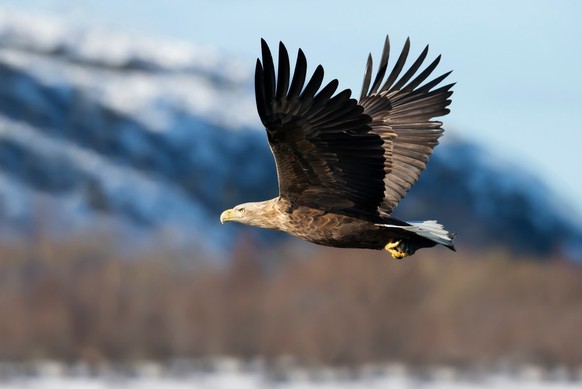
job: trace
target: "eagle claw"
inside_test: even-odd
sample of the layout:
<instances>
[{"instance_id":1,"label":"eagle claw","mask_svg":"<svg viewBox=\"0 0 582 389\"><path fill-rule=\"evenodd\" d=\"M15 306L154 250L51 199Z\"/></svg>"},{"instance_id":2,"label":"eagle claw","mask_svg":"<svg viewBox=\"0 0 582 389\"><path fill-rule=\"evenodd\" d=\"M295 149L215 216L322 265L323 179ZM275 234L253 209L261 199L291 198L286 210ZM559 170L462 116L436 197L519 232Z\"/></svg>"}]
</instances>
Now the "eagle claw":
<instances>
[{"instance_id":1,"label":"eagle claw","mask_svg":"<svg viewBox=\"0 0 582 389\"><path fill-rule=\"evenodd\" d=\"M405 242L399 240L392 242L388 242L384 248L387 251L391 254L393 258L399 260L404 258L414 253L411 249Z\"/></svg>"}]
</instances>

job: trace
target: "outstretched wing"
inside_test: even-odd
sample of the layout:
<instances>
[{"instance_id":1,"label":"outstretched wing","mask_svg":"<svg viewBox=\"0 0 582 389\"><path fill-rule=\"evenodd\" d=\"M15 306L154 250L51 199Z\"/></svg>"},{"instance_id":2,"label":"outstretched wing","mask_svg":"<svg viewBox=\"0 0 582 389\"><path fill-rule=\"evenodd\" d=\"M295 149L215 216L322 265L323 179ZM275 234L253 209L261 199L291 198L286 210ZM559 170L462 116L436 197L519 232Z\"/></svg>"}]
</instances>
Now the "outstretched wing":
<instances>
[{"instance_id":1,"label":"outstretched wing","mask_svg":"<svg viewBox=\"0 0 582 389\"><path fill-rule=\"evenodd\" d=\"M450 112L446 107L450 104L451 88L454 83L433 89L451 73L446 73L428 82L424 83L439 63L440 55L420 73L416 75L428 53L428 45L419 57L402 76L400 76L409 53L410 43L408 38L394 67L383 83L388 65L390 44L387 36L378 72L370 88L373 58L369 55L359 104L364 108L364 112L372 117L371 130L385 139L386 175L384 180L385 188L384 199L378 212L384 216L389 215L401 199L417 180L426 166L429 157L443 132L441 121L431 121L432 118L445 115Z\"/></svg>"},{"instance_id":2,"label":"outstretched wing","mask_svg":"<svg viewBox=\"0 0 582 389\"><path fill-rule=\"evenodd\" d=\"M285 46L280 42L277 78L271 53L266 43L262 39L262 62L257 60L255 76L255 88L258 113L266 129L270 146L276 162L279 184L279 194L294 206L304 205L328 211L367 217L376 217L384 198L385 157L382 136L371 131L371 119L351 96L350 89L334 94L339 84L335 79L321 89L324 71L319 65L306 85L307 62L304 53L299 49L296 65L291 82L289 58Z\"/></svg>"}]
</instances>

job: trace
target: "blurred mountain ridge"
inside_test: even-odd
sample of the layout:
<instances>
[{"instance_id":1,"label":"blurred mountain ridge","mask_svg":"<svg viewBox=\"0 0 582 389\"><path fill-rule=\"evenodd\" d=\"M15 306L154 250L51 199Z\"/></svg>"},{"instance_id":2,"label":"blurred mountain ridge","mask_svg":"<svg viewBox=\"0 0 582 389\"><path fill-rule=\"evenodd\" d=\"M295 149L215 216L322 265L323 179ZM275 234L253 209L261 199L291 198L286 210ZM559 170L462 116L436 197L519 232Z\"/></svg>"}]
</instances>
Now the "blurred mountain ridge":
<instances>
[{"instance_id":1,"label":"blurred mountain ridge","mask_svg":"<svg viewBox=\"0 0 582 389\"><path fill-rule=\"evenodd\" d=\"M180 43L158 41L108 32L76 28L49 19L0 10L0 203L0 234L10 237L28 233L36 222L58 233L94 227L96 223L112 221L122 228L145 235L165 229L180 241L196 237L211 247L229 247L241 230L240 226L221 226L217 218L221 210L240 202L266 199L276 195L276 171L254 105L251 64L242 64L234 58ZM558 253L573 259L582 259L582 227L574 222L566 205L539 180L519 166L494 156L482 147L456 137L449 131L432 157L428 169L394 214L406 220L437 219L458 234L459 246L491 247L501 246L543 258ZM273 233L252 230L261 239L273 239ZM44 216L39 222L39 209Z\"/></svg>"}]
</instances>

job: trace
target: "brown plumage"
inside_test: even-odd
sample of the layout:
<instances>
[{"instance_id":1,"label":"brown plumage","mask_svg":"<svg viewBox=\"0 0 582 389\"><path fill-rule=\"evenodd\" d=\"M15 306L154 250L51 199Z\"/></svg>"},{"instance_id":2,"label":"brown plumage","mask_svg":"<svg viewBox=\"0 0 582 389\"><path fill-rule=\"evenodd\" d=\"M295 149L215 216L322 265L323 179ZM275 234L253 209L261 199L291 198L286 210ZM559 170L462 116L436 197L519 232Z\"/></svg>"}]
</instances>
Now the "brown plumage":
<instances>
[{"instance_id":1,"label":"brown plumage","mask_svg":"<svg viewBox=\"0 0 582 389\"><path fill-rule=\"evenodd\" d=\"M402 74L410 47L409 39L386 80L390 46L387 36L378 71L372 83L372 56L368 58L360 102L352 98L349 88L337 93L338 81L334 80L322 87L324 71L320 64L306 84L307 61L300 49L292 78L286 47L280 42L277 76L272 56L266 42L262 39L262 60L257 60L255 75L255 90L258 113L266 129L269 143L275 159L278 174L279 196L269 201L241 204L222 213L221 221L235 221L259 227L283 231L309 241L327 246L378 249L387 249L395 259L414 254L417 249L441 244L454 250L453 236L434 221L408 223L390 217L391 212L426 167L428 158L443 132L442 123L430 119L448 114L453 83L436 88L451 72L425 82L440 61L440 55L417 75L428 52L428 45L416 61Z\"/></svg>"}]
</instances>

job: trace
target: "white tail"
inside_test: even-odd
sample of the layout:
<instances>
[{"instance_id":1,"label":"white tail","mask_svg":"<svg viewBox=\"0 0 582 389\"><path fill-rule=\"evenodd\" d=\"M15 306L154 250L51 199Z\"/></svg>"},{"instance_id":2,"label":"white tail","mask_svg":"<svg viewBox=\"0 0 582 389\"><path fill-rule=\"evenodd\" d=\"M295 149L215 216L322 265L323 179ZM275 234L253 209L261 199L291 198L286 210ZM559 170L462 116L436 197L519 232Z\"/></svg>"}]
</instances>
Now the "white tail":
<instances>
[{"instance_id":1,"label":"white tail","mask_svg":"<svg viewBox=\"0 0 582 389\"><path fill-rule=\"evenodd\" d=\"M382 224L378 224L379 226L402 229L416 233L418 235L438 243L449 247L453 247L454 234L451 233L445 230L442 225L435 220L427 220L429 221L417 222L407 222L411 225L398 226L400 225Z\"/></svg>"}]
</instances>

